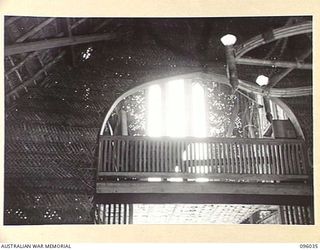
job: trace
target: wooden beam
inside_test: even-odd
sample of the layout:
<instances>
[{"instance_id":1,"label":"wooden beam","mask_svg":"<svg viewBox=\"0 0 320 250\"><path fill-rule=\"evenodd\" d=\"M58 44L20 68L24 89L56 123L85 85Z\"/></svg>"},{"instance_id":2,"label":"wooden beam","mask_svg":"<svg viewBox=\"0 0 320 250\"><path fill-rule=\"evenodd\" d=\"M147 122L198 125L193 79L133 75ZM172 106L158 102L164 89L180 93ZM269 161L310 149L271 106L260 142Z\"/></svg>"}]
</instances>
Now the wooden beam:
<instances>
[{"instance_id":1,"label":"wooden beam","mask_svg":"<svg viewBox=\"0 0 320 250\"><path fill-rule=\"evenodd\" d=\"M120 177L124 177L142 179L147 179L148 177L171 178L177 178L190 179L203 178L223 180L227 180L231 179L238 180L245 180L249 181L256 182L263 180L286 181L295 181L299 180L306 181L309 179L309 175L278 175L264 174L266 175L260 174L241 174L221 173L209 174L211 173L206 174L184 173L178 173L172 172L168 173L162 172L107 172L99 172L97 177L111 177L115 178Z\"/></svg>"},{"instance_id":2,"label":"wooden beam","mask_svg":"<svg viewBox=\"0 0 320 250\"><path fill-rule=\"evenodd\" d=\"M96 200L101 200L101 202L134 203L194 203L199 204L203 203L216 204L275 204L279 205L284 204L288 205L295 204L309 204L312 200L312 188L304 184L263 184L241 183L213 183L215 184L185 183L118 183L97 183L96 196Z\"/></svg>"},{"instance_id":3,"label":"wooden beam","mask_svg":"<svg viewBox=\"0 0 320 250\"><path fill-rule=\"evenodd\" d=\"M56 19L54 18L49 18L47 19L23 35L16 40L17 43L20 43L24 41L28 38L34 35L47 25L54 20Z\"/></svg>"},{"instance_id":4,"label":"wooden beam","mask_svg":"<svg viewBox=\"0 0 320 250\"><path fill-rule=\"evenodd\" d=\"M70 27L71 30L77 27L81 24L87 20L87 18L83 18L79 20L72 24ZM70 19L68 18L67 18L68 20Z\"/></svg>"},{"instance_id":5,"label":"wooden beam","mask_svg":"<svg viewBox=\"0 0 320 250\"><path fill-rule=\"evenodd\" d=\"M47 49L61 47L87 43L101 41L111 40L116 38L116 34L99 34L95 35L87 35L73 36L71 39L70 37L56 38L51 39L25 43L20 43L6 46L5 49L5 56L29 52L33 51L37 51Z\"/></svg>"},{"instance_id":6,"label":"wooden beam","mask_svg":"<svg viewBox=\"0 0 320 250\"><path fill-rule=\"evenodd\" d=\"M208 194L162 194L158 193L150 194L130 193L128 194L123 193L119 194L95 194L95 202L100 203L112 203L119 204L117 203L135 204L133 203L142 204L246 204L279 205L289 205L310 206L312 205L313 197L311 196L285 196L279 195L275 196L271 195L231 195L225 194L220 195Z\"/></svg>"},{"instance_id":7,"label":"wooden beam","mask_svg":"<svg viewBox=\"0 0 320 250\"><path fill-rule=\"evenodd\" d=\"M60 60L64 55L67 52L63 51L60 54L49 63L46 65L40 70L31 78L26 81L14 89L7 93L6 94L6 99L8 99L13 95L14 95L19 91L24 88L28 87L30 85L43 73L54 64Z\"/></svg>"},{"instance_id":8,"label":"wooden beam","mask_svg":"<svg viewBox=\"0 0 320 250\"><path fill-rule=\"evenodd\" d=\"M247 58L237 58L236 61L237 64L247 65L260 66L278 67L282 68L286 68L301 69L312 70L312 64L308 63L295 62L279 61L267 60L263 59Z\"/></svg>"},{"instance_id":9,"label":"wooden beam","mask_svg":"<svg viewBox=\"0 0 320 250\"><path fill-rule=\"evenodd\" d=\"M292 184L284 183L227 183L223 182L201 183L189 183L184 182L180 183L148 182L106 182L102 183L97 183L96 192L99 193L119 194L123 193L150 194L158 193L169 194L219 194L242 195L285 195L294 197L295 196L308 196L312 195L312 190L311 185L296 183Z\"/></svg>"}]
</instances>

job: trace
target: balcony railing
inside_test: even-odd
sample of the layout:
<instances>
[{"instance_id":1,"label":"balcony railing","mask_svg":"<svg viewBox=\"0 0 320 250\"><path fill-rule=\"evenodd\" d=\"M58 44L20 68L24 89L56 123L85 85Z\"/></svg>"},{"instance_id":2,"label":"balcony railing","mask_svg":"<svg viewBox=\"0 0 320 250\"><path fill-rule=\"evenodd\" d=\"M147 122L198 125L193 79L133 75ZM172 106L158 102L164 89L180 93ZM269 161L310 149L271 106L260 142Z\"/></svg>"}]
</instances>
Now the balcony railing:
<instances>
[{"instance_id":1,"label":"balcony railing","mask_svg":"<svg viewBox=\"0 0 320 250\"><path fill-rule=\"evenodd\" d=\"M169 177L184 176L207 176L212 177L223 176L229 179L237 179L242 176L247 180L281 180L289 178L301 177L308 174L307 162L303 140L291 139L259 139L237 138L173 138L161 137L157 138L124 136L101 136L99 146L99 155L98 172L99 176L128 176L128 172L132 178L140 178L148 176L165 176Z\"/></svg>"}]
</instances>

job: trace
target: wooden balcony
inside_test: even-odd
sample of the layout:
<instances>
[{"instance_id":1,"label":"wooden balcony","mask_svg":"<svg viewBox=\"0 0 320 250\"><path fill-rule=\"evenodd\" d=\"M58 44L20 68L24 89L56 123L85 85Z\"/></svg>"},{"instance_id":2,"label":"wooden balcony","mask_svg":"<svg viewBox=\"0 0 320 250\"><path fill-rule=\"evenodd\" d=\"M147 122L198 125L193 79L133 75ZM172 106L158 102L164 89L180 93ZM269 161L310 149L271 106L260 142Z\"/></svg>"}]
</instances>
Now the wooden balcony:
<instances>
[{"instance_id":1,"label":"wooden balcony","mask_svg":"<svg viewBox=\"0 0 320 250\"><path fill-rule=\"evenodd\" d=\"M98 199L110 202L144 203L203 203L207 202L222 203L280 204L289 205L310 203L312 194L312 188L303 140L289 139L255 139L233 138L160 138L119 136L101 136L99 146L98 179L96 191Z\"/></svg>"}]
</instances>

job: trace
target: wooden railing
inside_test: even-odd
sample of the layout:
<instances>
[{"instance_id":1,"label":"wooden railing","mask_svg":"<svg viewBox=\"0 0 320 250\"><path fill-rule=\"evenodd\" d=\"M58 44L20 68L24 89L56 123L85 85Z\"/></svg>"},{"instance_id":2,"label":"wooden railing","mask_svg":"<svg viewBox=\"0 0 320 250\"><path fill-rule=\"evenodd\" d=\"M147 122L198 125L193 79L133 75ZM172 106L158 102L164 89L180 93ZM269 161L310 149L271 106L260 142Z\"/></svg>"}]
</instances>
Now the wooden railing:
<instances>
[{"instance_id":1,"label":"wooden railing","mask_svg":"<svg viewBox=\"0 0 320 250\"><path fill-rule=\"evenodd\" d=\"M99 142L99 151L98 174L104 176L129 172L138 175L141 173L170 173L174 176L181 174L205 175L226 174L230 176L238 175L269 176L299 176L308 174L307 162L303 140L291 139L258 139L236 138L170 138L164 137L158 138L142 137L120 136L101 136Z\"/></svg>"}]
</instances>

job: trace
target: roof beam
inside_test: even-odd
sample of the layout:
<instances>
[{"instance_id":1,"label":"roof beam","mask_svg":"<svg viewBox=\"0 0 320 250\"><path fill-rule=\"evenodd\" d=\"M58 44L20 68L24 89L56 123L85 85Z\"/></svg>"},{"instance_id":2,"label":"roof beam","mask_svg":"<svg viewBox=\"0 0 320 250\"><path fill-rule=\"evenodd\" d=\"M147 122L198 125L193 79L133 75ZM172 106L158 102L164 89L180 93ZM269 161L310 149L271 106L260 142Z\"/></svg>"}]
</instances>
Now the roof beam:
<instances>
[{"instance_id":1,"label":"roof beam","mask_svg":"<svg viewBox=\"0 0 320 250\"><path fill-rule=\"evenodd\" d=\"M269 83L266 87L266 89L272 89L270 88L275 87L278 82L279 82L292 71L296 68L292 67L284 70L278 74L274 76L270 79ZM302 62L309 57L312 52L312 50L310 47L307 51L297 58L298 63L299 62Z\"/></svg>"},{"instance_id":2,"label":"roof beam","mask_svg":"<svg viewBox=\"0 0 320 250\"><path fill-rule=\"evenodd\" d=\"M302 63L298 61L297 62L277 61L260 59L250 58L237 58L236 61L237 64L247 65L260 66L278 67L283 68L303 69L310 70L312 69L312 64L306 63Z\"/></svg>"},{"instance_id":3,"label":"roof beam","mask_svg":"<svg viewBox=\"0 0 320 250\"><path fill-rule=\"evenodd\" d=\"M74 45L87 43L101 41L111 40L116 38L116 34L98 34L96 35L83 35L70 37L56 38L38 41L34 42L20 43L6 46L5 49L5 56L29 52L33 51L37 51L47 49L61 47Z\"/></svg>"},{"instance_id":4,"label":"roof beam","mask_svg":"<svg viewBox=\"0 0 320 250\"><path fill-rule=\"evenodd\" d=\"M105 20L99 24L99 25L94 28L94 32L96 32L106 25L112 21L112 19L109 19Z\"/></svg>"},{"instance_id":5,"label":"roof beam","mask_svg":"<svg viewBox=\"0 0 320 250\"><path fill-rule=\"evenodd\" d=\"M24 41L28 38L34 35L47 25L54 20L56 19L54 18L49 18L47 19L23 35L16 40L17 43L20 43Z\"/></svg>"}]
</instances>

